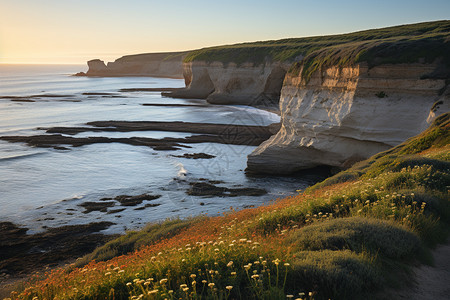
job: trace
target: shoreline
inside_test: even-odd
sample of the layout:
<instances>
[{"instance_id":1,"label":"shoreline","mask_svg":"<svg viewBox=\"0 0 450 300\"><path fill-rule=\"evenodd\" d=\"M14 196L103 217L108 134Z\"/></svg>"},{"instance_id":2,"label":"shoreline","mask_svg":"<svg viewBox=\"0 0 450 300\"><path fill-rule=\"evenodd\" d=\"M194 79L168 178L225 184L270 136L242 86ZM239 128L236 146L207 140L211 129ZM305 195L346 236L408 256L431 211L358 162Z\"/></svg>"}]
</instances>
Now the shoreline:
<instances>
[{"instance_id":1,"label":"shoreline","mask_svg":"<svg viewBox=\"0 0 450 300\"><path fill-rule=\"evenodd\" d=\"M42 273L50 269L63 266L71 263L80 257L89 253L99 246L103 245L107 242L118 237L119 235L108 235L100 232L114 224L111 222L92 222L88 224L80 225L69 225L53 228L49 228L45 231L41 233L31 234L27 234L29 228L21 227L11 222L0 222L0 256L3 258L0 261L0 298L7 297L17 284L30 278L33 274Z\"/></svg>"}]
</instances>

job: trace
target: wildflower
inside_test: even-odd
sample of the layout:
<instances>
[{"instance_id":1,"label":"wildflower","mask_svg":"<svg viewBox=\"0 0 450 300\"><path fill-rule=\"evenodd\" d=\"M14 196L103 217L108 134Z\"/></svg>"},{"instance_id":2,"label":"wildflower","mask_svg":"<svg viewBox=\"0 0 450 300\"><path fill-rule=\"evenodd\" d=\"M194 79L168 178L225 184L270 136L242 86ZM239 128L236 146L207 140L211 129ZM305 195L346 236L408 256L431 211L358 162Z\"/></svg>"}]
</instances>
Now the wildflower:
<instances>
[{"instance_id":1,"label":"wildflower","mask_svg":"<svg viewBox=\"0 0 450 300\"><path fill-rule=\"evenodd\" d=\"M291 265L288 263L284 263L284 267L285 265L286 267Z\"/></svg>"},{"instance_id":2,"label":"wildflower","mask_svg":"<svg viewBox=\"0 0 450 300\"><path fill-rule=\"evenodd\" d=\"M215 285L214 283L209 283L208 286L209 287L212 289Z\"/></svg>"},{"instance_id":3,"label":"wildflower","mask_svg":"<svg viewBox=\"0 0 450 300\"><path fill-rule=\"evenodd\" d=\"M259 277L259 275L255 274L250 277L253 279L258 279Z\"/></svg>"},{"instance_id":4,"label":"wildflower","mask_svg":"<svg viewBox=\"0 0 450 300\"><path fill-rule=\"evenodd\" d=\"M150 291L149 290L148 295L150 295L158 293L158 290L155 289Z\"/></svg>"},{"instance_id":5,"label":"wildflower","mask_svg":"<svg viewBox=\"0 0 450 300\"><path fill-rule=\"evenodd\" d=\"M287 298L293 298L295 296L291 295L286 295Z\"/></svg>"},{"instance_id":6,"label":"wildflower","mask_svg":"<svg viewBox=\"0 0 450 300\"><path fill-rule=\"evenodd\" d=\"M208 282L206 280L202 280L202 283L205 284Z\"/></svg>"},{"instance_id":7,"label":"wildflower","mask_svg":"<svg viewBox=\"0 0 450 300\"><path fill-rule=\"evenodd\" d=\"M278 258L274 260L273 263L278 266L280 261Z\"/></svg>"},{"instance_id":8,"label":"wildflower","mask_svg":"<svg viewBox=\"0 0 450 300\"><path fill-rule=\"evenodd\" d=\"M130 286L133 284L130 282L129 282L125 285Z\"/></svg>"},{"instance_id":9,"label":"wildflower","mask_svg":"<svg viewBox=\"0 0 450 300\"><path fill-rule=\"evenodd\" d=\"M106 271L105 276L107 276L111 275L111 272L107 272Z\"/></svg>"},{"instance_id":10,"label":"wildflower","mask_svg":"<svg viewBox=\"0 0 450 300\"><path fill-rule=\"evenodd\" d=\"M124 270L119 270L118 273L121 274L125 272Z\"/></svg>"},{"instance_id":11,"label":"wildflower","mask_svg":"<svg viewBox=\"0 0 450 300\"><path fill-rule=\"evenodd\" d=\"M185 292L187 292L189 289L189 287L188 287L181 289Z\"/></svg>"},{"instance_id":12,"label":"wildflower","mask_svg":"<svg viewBox=\"0 0 450 300\"><path fill-rule=\"evenodd\" d=\"M182 289L188 286L185 284L181 284L180 287L180 289Z\"/></svg>"},{"instance_id":13,"label":"wildflower","mask_svg":"<svg viewBox=\"0 0 450 300\"><path fill-rule=\"evenodd\" d=\"M160 284L163 285L166 283L167 283L168 279L166 278L160 280Z\"/></svg>"},{"instance_id":14,"label":"wildflower","mask_svg":"<svg viewBox=\"0 0 450 300\"><path fill-rule=\"evenodd\" d=\"M233 261L230 261L227 265L227 267L231 267L233 265Z\"/></svg>"},{"instance_id":15,"label":"wildflower","mask_svg":"<svg viewBox=\"0 0 450 300\"><path fill-rule=\"evenodd\" d=\"M233 276L237 275L236 274L236 272L231 272L230 274Z\"/></svg>"},{"instance_id":16,"label":"wildflower","mask_svg":"<svg viewBox=\"0 0 450 300\"><path fill-rule=\"evenodd\" d=\"M196 277L196 274L192 274L189 276L193 279L197 278Z\"/></svg>"},{"instance_id":17,"label":"wildflower","mask_svg":"<svg viewBox=\"0 0 450 300\"><path fill-rule=\"evenodd\" d=\"M232 286L226 286L227 291L228 290L230 290L234 287Z\"/></svg>"}]
</instances>

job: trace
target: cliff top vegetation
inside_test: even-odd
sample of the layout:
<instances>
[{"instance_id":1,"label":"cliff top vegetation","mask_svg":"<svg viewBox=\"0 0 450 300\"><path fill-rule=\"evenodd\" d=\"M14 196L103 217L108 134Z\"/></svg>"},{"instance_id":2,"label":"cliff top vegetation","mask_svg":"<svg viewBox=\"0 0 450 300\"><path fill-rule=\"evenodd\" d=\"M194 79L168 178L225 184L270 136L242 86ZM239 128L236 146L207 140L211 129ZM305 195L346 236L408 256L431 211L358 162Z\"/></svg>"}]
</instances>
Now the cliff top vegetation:
<instances>
[{"instance_id":1,"label":"cliff top vegetation","mask_svg":"<svg viewBox=\"0 0 450 300\"><path fill-rule=\"evenodd\" d=\"M138 62L159 61L179 61L189 52L163 52L159 53L147 53L131 55L127 55L119 58L114 62Z\"/></svg>"},{"instance_id":2,"label":"cliff top vegetation","mask_svg":"<svg viewBox=\"0 0 450 300\"><path fill-rule=\"evenodd\" d=\"M254 42L205 48L188 52L183 62L202 61L211 62L218 61L226 64L232 62L239 64L249 62L257 65L268 62L282 62L293 63L290 72L297 75L301 72L307 82L311 74L322 67L334 65L344 66L362 62L366 62L371 67L382 64L401 63L431 63L440 58L445 68L434 74L429 75L434 78L448 78L450 66L450 21L435 21L368 30L345 34L299 38L293 38L278 40Z\"/></svg>"}]
</instances>

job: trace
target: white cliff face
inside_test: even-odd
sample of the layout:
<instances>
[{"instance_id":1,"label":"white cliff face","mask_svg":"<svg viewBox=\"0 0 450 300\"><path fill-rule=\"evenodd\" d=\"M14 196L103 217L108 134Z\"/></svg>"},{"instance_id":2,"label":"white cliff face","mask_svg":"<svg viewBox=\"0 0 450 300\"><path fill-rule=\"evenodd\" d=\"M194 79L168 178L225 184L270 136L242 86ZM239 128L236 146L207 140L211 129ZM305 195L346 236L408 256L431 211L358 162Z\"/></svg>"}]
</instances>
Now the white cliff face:
<instances>
[{"instance_id":1,"label":"white cliff face","mask_svg":"<svg viewBox=\"0 0 450 300\"><path fill-rule=\"evenodd\" d=\"M263 104L266 102L278 103L281 87L289 64L275 63L269 63L256 66L250 63L246 63L239 66L233 63L225 64L218 62L208 63L198 61L184 64L184 71L187 88L170 94L173 97L196 98L206 99L209 103L218 104L235 104L250 105Z\"/></svg>"},{"instance_id":2,"label":"white cliff face","mask_svg":"<svg viewBox=\"0 0 450 300\"><path fill-rule=\"evenodd\" d=\"M321 73L316 72L306 85L300 76L287 76L282 89L280 103L282 126L279 132L261 145L248 157L248 172L279 174L288 174L296 171L321 165L343 167L396 145L424 130L439 112L449 110L449 100L448 93L440 94L445 86L445 80L427 79L419 79L424 75L432 72L436 65L414 64L406 65L385 65L372 68L362 65L350 68L330 68ZM443 102L434 107L435 112L429 113L436 101Z\"/></svg>"}]
</instances>

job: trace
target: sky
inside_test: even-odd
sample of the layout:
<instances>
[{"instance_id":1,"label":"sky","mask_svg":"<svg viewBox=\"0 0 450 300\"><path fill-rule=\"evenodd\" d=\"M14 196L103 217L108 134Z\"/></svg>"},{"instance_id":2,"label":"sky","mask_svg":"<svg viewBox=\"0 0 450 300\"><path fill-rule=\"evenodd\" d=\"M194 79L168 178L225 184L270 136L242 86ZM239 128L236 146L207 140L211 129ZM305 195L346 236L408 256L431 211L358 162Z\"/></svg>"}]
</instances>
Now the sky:
<instances>
[{"instance_id":1,"label":"sky","mask_svg":"<svg viewBox=\"0 0 450 300\"><path fill-rule=\"evenodd\" d=\"M0 63L85 64L87 60L98 58L107 61L113 61L123 55L154 52L181 51L242 42L345 33L367 29L429 21L450 19L450 0L376 0L369 1L339 0L272 0L223 0L219 1L193 0L121 0L0 0Z\"/></svg>"}]
</instances>

